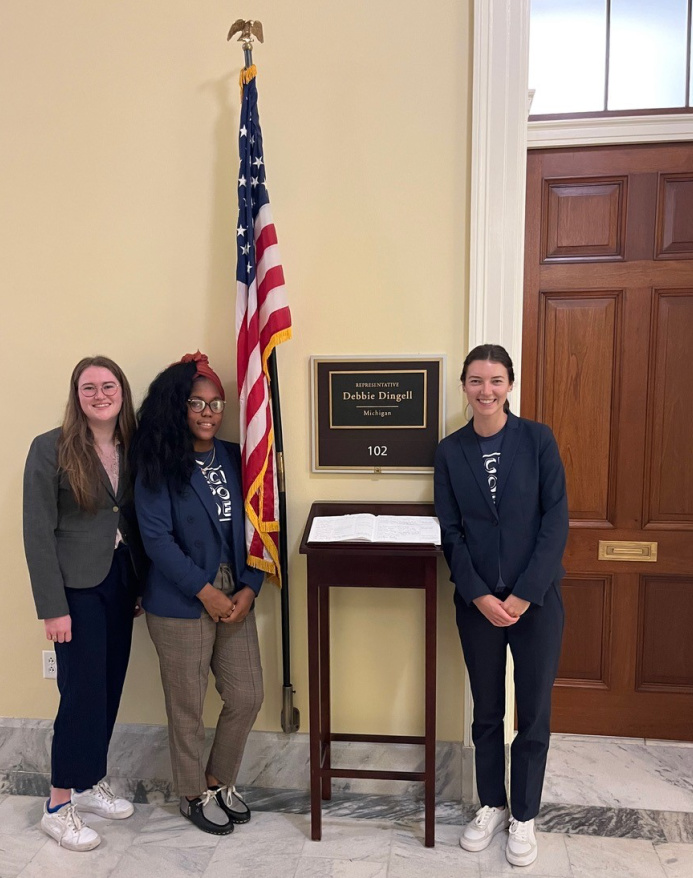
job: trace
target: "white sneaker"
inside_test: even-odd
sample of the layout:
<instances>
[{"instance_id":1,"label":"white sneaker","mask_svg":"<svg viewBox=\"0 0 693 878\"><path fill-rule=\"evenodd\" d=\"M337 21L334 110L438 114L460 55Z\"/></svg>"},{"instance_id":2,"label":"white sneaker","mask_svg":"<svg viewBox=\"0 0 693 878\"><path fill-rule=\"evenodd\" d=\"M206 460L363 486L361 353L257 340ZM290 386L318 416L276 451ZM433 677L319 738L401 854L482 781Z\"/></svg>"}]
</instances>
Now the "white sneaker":
<instances>
[{"instance_id":1,"label":"white sneaker","mask_svg":"<svg viewBox=\"0 0 693 878\"><path fill-rule=\"evenodd\" d=\"M95 786L80 793L73 791L72 799L74 804L79 811L93 813L105 818L114 819L126 819L134 813L134 805L124 798L117 798L107 783L102 780Z\"/></svg>"},{"instance_id":2,"label":"white sneaker","mask_svg":"<svg viewBox=\"0 0 693 878\"><path fill-rule=\"evenodd\" d=\"M42 830L58 842L60 846L72 851L90 851L100 844L101 838L94 830L85 825L75 810L73 803L69 802L54 813L48 812L46 803L40 825Z\"/></svg>"},{"instance_id":3,"label":"white sneaker","mask_svg":"<svg viewBox=\"0 0 693 878\"><path fill-rule=\"evenodd\" d=\"M509 824L509 813L507 807L500 809L488 806L484 806L477 811L475 818L466 825L460 838L460 846L467 851L476 852L481 851L488 847L493 837L497 832L505 830Z\"/></svg>"},{"instance_id":4,"label":"white sneaker","mask_svg":"<svg viewBox=\"0 0 693 878\"><path fill-rule=\"evenodd\" d=\"M535 861L538 853L536 837L534 831L534 819L524 822L511 819L509 834L506 850L506 858L510 864L517 866L527 866Z\"/></svg>"}]
</instances>

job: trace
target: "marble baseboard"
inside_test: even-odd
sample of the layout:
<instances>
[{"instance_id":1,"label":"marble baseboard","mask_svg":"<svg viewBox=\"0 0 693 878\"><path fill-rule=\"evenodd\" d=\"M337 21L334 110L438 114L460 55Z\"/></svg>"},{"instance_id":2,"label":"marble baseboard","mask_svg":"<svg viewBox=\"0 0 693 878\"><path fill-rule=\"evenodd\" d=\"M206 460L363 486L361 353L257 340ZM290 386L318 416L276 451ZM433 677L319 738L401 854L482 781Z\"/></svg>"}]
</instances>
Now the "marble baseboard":
<instances>
[{"instance_id":1,"label":"marble baseboard","mask_svg":"<svg viewBox=\"0 0 693 878\"><path fill-rule=\"evenodd\" d=\"M593 735L562 733L552 733L552 742L570 742L582 744L589 743L600 743L634 745L644 745L650 747L659 747L693 749L693 741L675 741L659 739L626 737L603 735Z\"/></svg>"},{"instance_id":2,"label":"marble baseboard","mask_svg":"<svg viewBox=\"0 0 693 878\"><path fill-rule=\"evenodd\" d=\"M555 735L550 749L541 812L547 831L610 834L620 838L649 838L653 841L688 842L693 836L693 749L659 742L655 745L641 740L593 738ZM238 779L239 786L251 790L268 809L285 810L293 800L305 811L309 786L309 746L307 733L251 732ZM117 723L109 755L109 778L116 791L139 803L161 804L177 800L172 786L166 727ZM52 721L0 718L0 793L43 796L48 792ZM333 780L333 801L325 806L357 816L387 815L388 819L416 819L413 815L421 812L421 783L354 779ZM467 811L459 803L475 803L473 749L454 742L438 742L436 752L437 819L459 824ZM423 749L413 745L378 745L339 741L331 746L334 766L392 770L423 770Z\"/></svg>"},{"instance_id":3,"label":"marble baseboard","mask_svg":"<svg viewBox=\"0 0 693 878\"><path fill-rule=\"evenodd\" d=\"M543 794L543 802L596 805L614 809L653 809L659 811L693 812L693 749L676 742L647 743L642 739L604 738L589 736L552 735Z\"/></svg>"},{"instance_id":4,"label":"marble baseboard","mask_svg":"<svg viewBox=\"0 0 693 878\"><path fill-rule=\"evenodd\" d=\"M176 798L172 789L167 727L138 724L116 724L109 752L109 777L114 787L118 786L139 801L165 802ZM7 718L0 718L0 791L43 796L50 770L51 721ZM309 742L307 733L288 734L253 731L249 737L238 779L239 786L309 791ZM384 770L423 771L423 750L421 746L401 744L379 745L354 742L338 742L332 744L332 762L334 766ZM436 795L439 800L473 800L473 750L455 742L436 742ZM333 789L340 792L416 797L422 789L421 783L346 778L333 780ZM211 746L212 730L207 730L207 744Z\"/></svg>"}]
</instances>

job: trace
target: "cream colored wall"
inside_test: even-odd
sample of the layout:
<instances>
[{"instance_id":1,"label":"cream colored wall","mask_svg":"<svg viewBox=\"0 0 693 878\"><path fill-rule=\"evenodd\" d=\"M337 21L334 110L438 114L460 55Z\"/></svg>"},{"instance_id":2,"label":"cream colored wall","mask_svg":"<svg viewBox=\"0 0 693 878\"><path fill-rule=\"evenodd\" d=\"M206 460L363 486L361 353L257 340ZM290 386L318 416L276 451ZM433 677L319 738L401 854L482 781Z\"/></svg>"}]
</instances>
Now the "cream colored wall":
<instances>
[{"instance_id":1,"label":"cream colored wall","mask_svg":"<svg viewBox=\"0 0 693 878\"><path fill-rule=\"evenodd\" d=\"M81 356L99 352L115 358L128 373L138 402L154 374L187 350L204 349L231 389L235 378L233 332L238 93L241 47L224 39L231 21L242 14L263 21L267 41L255 51L269 186L293 312L295 338L279 350L288 487L293 679L304 732L308 726L304 558L296 552L312 499L431 499L430 477L310 474L309 356L314 355L447 354L448 429L460 426L462 403L457 378L466 336L471 42L471 0L430 0L424 17L416 0L257 2L233 9L221 0L122 0L115 2L4 0L0 68L2 96L2 371L6 377L0 481L0 542L4 554L0 716L52 717L57 703L55 685L41 678L42 627L35 618L21 544L21 478L30 438L60 423L70 369ZM348 731L419 733L422 727L422 595L414 592L358 592L334 594L334 728ZM447 574L440 568L438 738L461 740L463 672ZM165 719L156 660L143 620L138 620L120 720L161 724ZM266 585L257 604L267 693L257 729L278 730L281 705L280 611L277 589ZM237 411L231 407L225 435L237 439ZM212 691L205 718L212 725L218 704Z\"/></svg>"}]
</instances>

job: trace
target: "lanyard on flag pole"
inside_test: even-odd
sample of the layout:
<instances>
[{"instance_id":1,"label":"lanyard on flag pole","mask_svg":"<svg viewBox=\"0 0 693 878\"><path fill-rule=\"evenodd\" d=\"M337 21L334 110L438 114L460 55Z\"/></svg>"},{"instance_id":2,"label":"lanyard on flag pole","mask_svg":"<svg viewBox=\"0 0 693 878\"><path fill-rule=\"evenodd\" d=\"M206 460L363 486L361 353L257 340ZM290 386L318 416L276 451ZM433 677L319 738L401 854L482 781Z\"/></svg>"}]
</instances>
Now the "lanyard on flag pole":
<instances>
[{"instance_id":1,"label":"lanyard on flag pole","mask_svg":"<svg viewBox=\"0 0 693 878\"><path fill-rule=\"evenodd\" d=\"M285 476L283 454L283 439L278 377L275 348L273 349L267 361L272 414L277 483L279 522L279 564L282 587L280 593L281 613L283 675L281 725L284 732L289 733L298 731L300 724L300 712L293 704L294 689L291 682L290 649L289 584ZM254 36L264 43L261 21L239 19L232 25L227 38L228 41L236 33L241 33L239 40L243 46L245 69L252 68L252 47Z\"/></svg>"}]
</instances>

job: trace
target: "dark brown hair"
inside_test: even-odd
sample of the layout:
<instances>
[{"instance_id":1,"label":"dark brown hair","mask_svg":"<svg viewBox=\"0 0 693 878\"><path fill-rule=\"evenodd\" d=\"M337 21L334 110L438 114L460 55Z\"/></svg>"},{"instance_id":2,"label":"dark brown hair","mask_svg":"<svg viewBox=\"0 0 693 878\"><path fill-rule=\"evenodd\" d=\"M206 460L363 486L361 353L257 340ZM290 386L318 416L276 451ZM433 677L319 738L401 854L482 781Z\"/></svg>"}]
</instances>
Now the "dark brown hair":
<instances>
[{"instance_id":1,"label":"dark brown hair","mask_svg":"<svg viewBox=\"0 0 693 878\"><path fill-rule=\"evenodd\" d=\"M467 371L470 364L475 361L488 361L500 364L506 368L510 384L513 384L515 379L513 365L511 358L505 348L499 345L489 344L483 344L477 346L468 353L464 361L460 380L464 386L466 379ZM504 411L507 413L510 409L507 399L504 406Z\"/></svg>"},{"instance_id":2,"label":"dark brown hair","mask_svg":"<svg viewBox=\"0 0 693 878\"><path fill-rule=\"evenodd\" d=\"M94 445L94 438L86 416L80 405L78 383L83 371L92 366L106 368L112 373L120 385L122 394L122 405L116 424L115 435L122 445L126 455L136 424L130 386L122 370L113 360L103 356L83 358L74 368L70 381L70 389L58 445L58 468L65 472L78 505L86 511L95 513L100 486L98 457Z\"/></svg>"}]
</instances>

